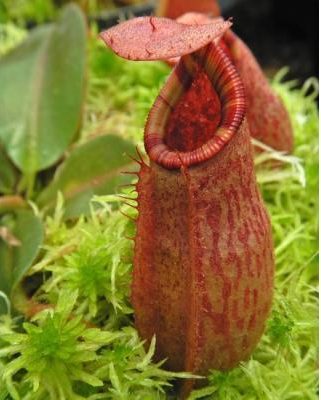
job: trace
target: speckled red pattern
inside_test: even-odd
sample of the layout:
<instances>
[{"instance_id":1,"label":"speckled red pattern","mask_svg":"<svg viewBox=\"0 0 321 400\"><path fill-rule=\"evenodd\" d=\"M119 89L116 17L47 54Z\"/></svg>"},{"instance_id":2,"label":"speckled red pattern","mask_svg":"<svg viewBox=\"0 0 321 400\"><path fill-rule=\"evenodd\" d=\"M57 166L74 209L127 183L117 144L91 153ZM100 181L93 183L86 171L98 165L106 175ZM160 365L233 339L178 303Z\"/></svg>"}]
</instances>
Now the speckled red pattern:
<instances>
[{"instance_id":1,"label":"speckled red pattern","mask_svg":"<svg viewBox=\"0 0 321 400\"><path fill-rule=\"evenodd\" d=\"M185 370L205 375L211 368L223 370L236 366L239 361L247 359L260 339L272 303L274 262L270 222L256 184L248 129L245 121L238 133L224 149L212 159L185 171L169 171L152 162L150 167L142 166L137 187L139 208L135 246L134 270L132 294L136 325L141 336L149 340L156 334L157 342L157 360L168 358L166 366L174 370ZM186 395L193 386L193 382L185 382L183 391Z\"/></svg>"},{"instance_id":2,"label":"speckled red pattern","mask_svg":"<svg viewBox=\"0 0 321 400\"><path fill-rule=\"evenodd\" d=\"M166 129L165 142L169 148L181 151L192 151L204 144L212 137L221 120L221 109L219 97L213 89L212 84L204 71L200 70L188 91L182 97L171 114ZM200 129L202 133L200 136Z\"/></svg>"},{"instance_id":3,"label":"speckled red pattern","mask_svg":"<svg viewBox=\"0 0 321 400\"><path fill-rule=\"evenodd\" d=\"M225 31L231 27L232 23L219 18L214 20L209 19L207 24L199 25L190 25L182 23L166 18L151 17L139 17L125 21L99 34L102 39L119 56L129 60L155 60L172 58L189 54L205 46L223 35Z\"/></svg>"},{"instance_id":4,"label":"speckled red pattern","mask_svg":"<svg viewBox=\"0 0 321 400\"><path fill-rule=\"evenodd\" d=\"M243 41L238 37L232 31L228 31L224 36L224 40L227 45L232 56L232 60L241 76L245 89L248 107L247 108L247 117L249 124L251 135L255 138L280 151L291 152L293 149L294 139L289 115L281 99L274 93L253 54Z\"/></svg>"},{"instance_id":5,"label":"speckled red pattern","mask_svg":"<svg viewBox=\"0 0 321 400\"><path fill-rule=\"evenodd\" d=\"M156 334L156 360L167 358L166 367L178 371L184 370L199 374L205 374L211 369L227 370L249 357L261 337L272 302L274 269L273 248L270 222L256 183L249 132L243 109L243 122L224 147L210 159L178 169L168 169L161 164L151 161L150 166L142 164L137 185L139 214L137 223L132 291L132 302L135 312L135 323L141 336L149 341ZM213 91L217 91L214 81L224 86L219 88L220 96L230 91L231 83L228 78L233 75L229 68L234 68L226 56L218 59L227 64L217 69L220 80L213 78ZM186 398L194 385L193 380L182 382L181 398ZM157 112L152 109L145 135L158 117ZM198 90L192 83L186 90L193 99ZM189 134L188 119L179 135L183 139L185 131ZM187 114L191 126L198 115ZM206 91L204 96L198 96L200 104L206 103ZM202 137L203 133L201 123L197 133ZM221 110L213 103L214 113ZM169 78L167 85L173 83ZM177 138L175 131L174 146ZM177 69L171 73L177 75Z\"/></svg>"}]
</instances>

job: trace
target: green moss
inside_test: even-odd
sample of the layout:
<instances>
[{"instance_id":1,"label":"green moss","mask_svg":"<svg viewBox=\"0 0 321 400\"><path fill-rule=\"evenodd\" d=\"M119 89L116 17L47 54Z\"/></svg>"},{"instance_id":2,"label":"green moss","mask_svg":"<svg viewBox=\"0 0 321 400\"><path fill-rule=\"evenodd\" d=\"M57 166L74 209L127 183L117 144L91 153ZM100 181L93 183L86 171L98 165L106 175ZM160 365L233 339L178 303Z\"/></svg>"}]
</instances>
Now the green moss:
<instances>
[{"instance_id":1,"label":"green moss","mask_svg":"<svg viewBox=\"0 0 321 400\"><path fill-rule=\"evenodd\" d=\"M106 48L104 42L95 40L98 33L93 33L93 38L89 44L90 82L89 80L87 111L82 132L83 141L89 136L112 133L116 133L138 142L142 141L142 130L147 114L153 103L169 71L169 67L163 63L137 62L124 61Z\"/></svg>"},{"instance_id":2,"label":"green moss","mask_svg":"<svg viewBox=\"0 0 321 400\"><path fill-rule=\"evenodd\" d=\"M26 31L23 29L18 27L12 23L9 22L5 24L0 23L0 56L2 56L3 55L16 46L26 37Z\"/></svg>"},{"instance_id":3,"label":"green moss","mask_svg":"<svg viewBox=\"0 0 321 400\"><path fill-rule=\"evenodd\" d=\"M82 320L81 316L72 318L72 314L77 298L77 292L61 292L55 309L48 309L36 314L31 324L26 321L23 325L23 333L18 333L13 330L4 334L1 339L9 344L0 348L0 355L9 359L3 370L3 379L12 398L17 399L21 398L19 391L23 392L26 388L33 392L34 399L42 398L45 394L54 399L69 399L78 398L73 389L73 382L82 381L92 386L102 386L103 382L93 375L85 371L85 365L97 359L97 350L119 335L93 328L87 328ZM15 378L20 371L20 378Z\"/></svg>"},{"instance_id":4,"label":"green moss","mask_svg":"<svg viewBox=\"0 0 321 400\"><path fill-rule=\"evenodd\" d=\"M47 21L52 19L56 14L53 0L2 0L0 7L0 21L5 23L10 21L14 21L21 26L25 26L31 22L35 23L35 22L39 23Z\"/></svg>"}]
</instances>

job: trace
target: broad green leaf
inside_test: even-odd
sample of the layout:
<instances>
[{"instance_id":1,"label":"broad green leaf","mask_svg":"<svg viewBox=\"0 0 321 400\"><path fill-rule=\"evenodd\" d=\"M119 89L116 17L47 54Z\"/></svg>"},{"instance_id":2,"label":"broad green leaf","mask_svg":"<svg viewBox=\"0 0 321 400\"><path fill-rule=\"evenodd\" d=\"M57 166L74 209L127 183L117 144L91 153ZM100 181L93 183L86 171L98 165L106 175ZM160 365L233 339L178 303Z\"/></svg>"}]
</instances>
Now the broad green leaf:
<instances>
[{"instance_id":1,"label":"broad green leaf","mask_svg":"<svg viewBox=\"0 0 321 400\"><path fill-rule=\"evenodd\" d=\"M20 283L35 259L39 253L40 247L43 241L44 233L42 224L39 218L30 210L22 210L15 213L14 221L11 221L10 228L12 225L12 234L19 240L20 244L19 246L11 246L0 239L0 291L4 292L11 299L14 291ZM0 314L6 311L4 303L0 301Z\"/></svg>"},{"instance_id":2,"label":"broad green leaf","mask_svg":"<svg viewBox=\"0 0 321 400\"><path fill-rule=\"evenodd\" d=\"M4 194L8 194L13 192L14 187L16 179L16 171L14 167L0 146L0 193Z\"/></svg>"},{"instance_id":3,"label":"broad green leaf","mask_svg":"<svg viewBox=\"0 0 321 400\"><path fill-rule=\"evenodd\" d=\"M54 207L58 192L62 192L65 200L66 213L66 217L74 217L89 211L89 202L94 194L101 195L115 193L118 185L129 179L120 173L126 171L133 170L135 163L127 156L135 154L135 148L132 143L114 135L98 137L74 149L66 160L57 171L53 181L40 195L37 202L41 207L50 208Z\"/></svg>"},{"instance_id":4,"label":"broad green leaf","mask_svg":"<svg viewBox=\"0 0 321 400\"><path fill-rule=\"evenodd\" d=\"M36 172L52 165L58 160L74 137L80 125L84 88L86 37L86 26L84 18L79 8L73 4L65 7L57 23L41 26L34 29L23 43L6 55L0 61L0 141L4 145L9 156L18 168L24 172L26 176L32 177Z\"/></svg>"}]
</instances>

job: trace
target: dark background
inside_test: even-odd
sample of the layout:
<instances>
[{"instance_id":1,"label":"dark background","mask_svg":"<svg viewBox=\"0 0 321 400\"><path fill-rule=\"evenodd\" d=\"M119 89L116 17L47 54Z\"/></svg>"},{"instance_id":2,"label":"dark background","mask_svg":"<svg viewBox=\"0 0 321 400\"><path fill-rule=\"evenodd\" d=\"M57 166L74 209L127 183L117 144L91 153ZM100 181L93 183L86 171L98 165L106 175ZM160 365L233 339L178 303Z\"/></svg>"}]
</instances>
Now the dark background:
<instances>
[{"instance_id":1,"label":"dark background","mask_svg":"<svg viewBox=\"0 0 321 400\"><path fill-rule=\"evenodd\" d=\"M283 66L290 66L289 78L298 78L301 82L312 76L318 76L318 26L319 6L317 0L308 0L304 2L291 0L247 0L229 1L220 0L224 17L234 16L234 30L249 46L267 73L272 75Z\"/></svg>"},{"instance_id":2,"label":"dark background","mask_svg":"<svg viewBox=\"0 0 321 400\"><path fill-rule=\"evenodd\" d=\"M268 76L273 76L281 67L288 66L290 69L287 79L298 79L300 85L309 77L319 75L318 60L318 26L319 6L317 0L307 0L303 2L296 0L218 0L224 17L233 17L233 29L250 47ZM157 0L142 1L135 5L128 6L129 0L114 0L120 9L111 12L101 13L95 18L99 23L101 29L105 29L115 24L121 19L128 18L134 15L149 15L153 13Z\"/></svg>"}]
</instances>

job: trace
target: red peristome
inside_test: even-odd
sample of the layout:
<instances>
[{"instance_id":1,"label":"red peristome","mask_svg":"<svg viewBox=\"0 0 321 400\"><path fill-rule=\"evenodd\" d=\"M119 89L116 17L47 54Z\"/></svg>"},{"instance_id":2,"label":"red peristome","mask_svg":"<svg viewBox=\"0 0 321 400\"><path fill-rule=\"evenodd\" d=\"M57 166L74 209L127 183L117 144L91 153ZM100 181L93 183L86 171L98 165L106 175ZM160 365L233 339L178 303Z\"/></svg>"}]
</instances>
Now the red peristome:
<instances>
[{"instance_id":1,"label":"red peristome","mask_svg":"<svg viewBox=\"0 0 321 400\"><path fill-rule=\"evenodd\" d=\"M171 117L180 105L179 99L193 99L198 94L193 81L200 80L201 86L205 82L190 58L183 58L171 75L151 111L145 131L145 143L149 141L151 127L164 131L161 137L169 143L171 134L175 131L172 150L181 162L176 168L166 163L164 158L151 157L153 147L145 147L151 159L150 166L142 164L137 185L139 211L135 249L132 294L136 326L141 336L149 341L156 334L156 360L167 358L166 366L176 371L184 370L205 375L209 369L228 370L249 357L261 337L272 302L274 269L273 248L270 222L256 183L248 125L244 118L245 108L241 100L244 95L232 64L221 49L211 45L200 54L189 55L197 66L204 68L213 87L209 89L206 85L205 99L199 96L199 103L206 103L206 95L218 98L221 104L217 109L218 114L223 110L227 94L231 95L240 108L234 107L230 117L225 122L225 127L234 132L217 152L194 163L183 163L183 156L195 151L175 149L177 138L175 129L171 129ZM193 379L182 383L181 398L186 398L194 385ZM192 125L198 115L187 114L188 120L179 136L185 144L184 132L189 133L188 122ZM181 84L176 70L181 68L190 77ZM202 124L200 120L194 149L203 134ZM225 118L221 118L220 126L212 134L215 138ZM166 113L160 106L165 100L168 105ZM208 67L207 62L216 63L213 69ZM203 123L207 133L207 117ZM173 98L178 92L179 100ZM186 142L191 146L189 137Z\"/></svg>"},{"instance_id":2,"label":"red peristome","mask_svg":"<svg viewBox=\"0 0 321 400\"><path fill-rule=\"evenodd\" d=\"M251 51L241 39L230 30L224 33L223 38L220 42L220 45L226 53L232 60L242 78L245 90L247 103L247 117L251 136L259 140L273 148L280 151L290 152L293 150L294 140L292 128L289 115L281 99L273 91L256 59ZM187 12L176 19L178 22L190 25L197 24L195 25L210 23L212 19L208 15L191 12ZM177 58L168 60L171 65L175 65L178 60ZM184 11L191 11L190 5L184 4Z\"/></svg>"},{"instance_id":3,"label":"red peristome","mask_svg":"<svg viewBox=\"0 0 321 400\"><path fill-rule=\"evenodd\" d=\"M192 25L182 24L170 19L165 18L147 17L138 17L124 22L101 33L100 36L104 41L117 55L130 60L165 60L169 58L181 56L191 53L205 46L216 38L221 36L233 24L229 21L224 21L219 19L203 25Z\"/></svg>"},{"instance_id":4,"label":"red peristome","mask_svg":"<svg viewBox=\"0 0 321 400\"><path fill-rule=\"evenodd\" d=\"M197 0L199 1L191 0L159 0L159 6L157 11L157 15L161 16L165 16L169 18L175 19L177 18L186 12L189 11L200 13L205 13L208 15L213 17L220 16L220 8L216 0Z\"/></svg>"},{"instance_id":5,"label":"red peristome","mask_svg":"<svg viewBox=\"0 0 321 400\"><path fill-rule=\"evenodd\" d=\"M244 86L246 94L248 107L247 114L250 130L252 136L279 151L291 152L293 150L294 140L292 128L289 115L281 99L273 91L252 52L240 38L230 30L223 37L231 55L233 62L241 76Z\"/></svg>"},{"instance_id":6,"label":"red peristome","mask_svg":"<svg viewBox=\"0 0 321 400\"><path fill-rule=\"evenodd\" d=\"M191 55L183 56L157 98L147 120L144 139L145 147L150 159L169 169L191 166L210 159L224 147L235 133L241 124L245 109L244 92L242 83L233 65L221 49L210 43L208 46ZM194 112L194 118L190 109L190 99L197 101L198 96L198 104ZM192 84L193 80L198 85L202 84L205 91L200 98L200 87ZM208 75L211 85L207 81L202 72ZM220 99L220 106L216 108L218 95ZM210 132L210 128L216 129L219 120L219 128ZM201 114L196 114L197 108L201 110ZM189 116L190 120L184 120L184 116ZM213 109L208 108L211 101ZM180 132L180 127L184 127L184 131ZM178 147L172 147L179 141ZM216 94L213 85L217 86Z\"/></svg>"}]
</instances>

